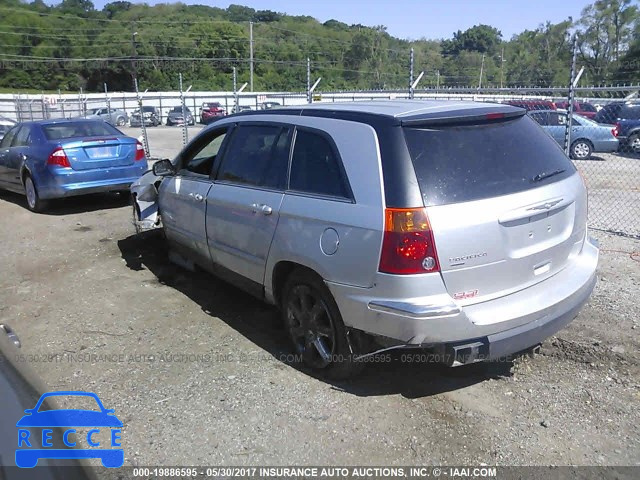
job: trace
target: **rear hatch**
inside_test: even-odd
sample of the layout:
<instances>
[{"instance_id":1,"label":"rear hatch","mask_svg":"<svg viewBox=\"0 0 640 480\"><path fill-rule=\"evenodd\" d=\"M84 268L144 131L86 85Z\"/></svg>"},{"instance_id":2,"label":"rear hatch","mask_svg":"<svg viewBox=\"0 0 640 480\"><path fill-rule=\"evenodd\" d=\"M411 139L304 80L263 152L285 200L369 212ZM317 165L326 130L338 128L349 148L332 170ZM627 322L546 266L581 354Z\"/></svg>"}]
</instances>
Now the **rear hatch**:
<instances>
[{"instance_id":1,"label":"rear hatch","mask_svg":"<svg viewBox=\"0 0 640 480\"><path fill-rule=\"evenodd\" d=\"M422 123L418 120L404 123L403 128L433 232L443 280L449 294L463 305L481 302L509 294L545 280L566 267L580 251L586 232L586 193L583 182L573 165L553 139L522 111L512 111L463 118L431 119Z\"/></svg>"},{"instance_id":2,"label":"rear hatch","mask_svg":"<svg viewBox=\"0 0 640 480\"><path fill-rule=\"evenodd\" d=\"M71 165L74 170L83 170L105 168L119 167L133 165L136 151L136 139L125 137L98 137L89 139L70 139L62 145Z\"/></svg>"}]
</instances>

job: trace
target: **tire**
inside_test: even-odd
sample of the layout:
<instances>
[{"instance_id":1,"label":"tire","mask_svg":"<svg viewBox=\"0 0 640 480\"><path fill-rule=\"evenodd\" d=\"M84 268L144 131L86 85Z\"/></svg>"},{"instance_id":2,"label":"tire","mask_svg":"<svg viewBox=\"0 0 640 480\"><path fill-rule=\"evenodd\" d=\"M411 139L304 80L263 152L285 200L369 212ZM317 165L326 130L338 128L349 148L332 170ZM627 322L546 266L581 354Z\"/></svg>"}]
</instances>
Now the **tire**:
<instances>
[{"instance_id":1,"label":"tire","mask_svg":"<svg viewBox=\"0 0 640 480\"><path fill-rule=\"evenodd\" d=\"M305 365L313 370L324 374L333 379L344 379L354 376L363 369L365 363L356 361L349 345L347 331L336 303L330 292L320 277L305 269L296 269L289 276L285 282L281 299L281 310L285 328L297 355L301 355Z\"/></svg>"},{"instance_id":2,"label":"tire","mask_svg":"<svg viewBox=\"0 0 640 480\"><path fill-rule=\"evenodd\" d=\"M591 144L588 140L580 139L574 142L571 146L570 151L570 155L572 159L577 160L585 160L590 158L593 151L593 148Z\"/></svg>"},{"instance_id":3,"label":"tire","mask_svg":"<svg viewBox=\"0 0 640 480\"><path fill-rule=\"evenodd\" d=\"M25 194L27 198L27 206L29 210L39 213L44 211L47 206L47 202L40 199L37 189L36 185L30 174L27 173L24 177L23 184L25 190Z\"/></svg>"},{"instance_id":4,"label":"tire","mask_svg":"<svg viewBox=\"0 0 640 480\"><path fill-rule=\"evenodd\" d=\"M126 120L123 116L119 116L118 118L117 116L116 125L119 126L125 126L126 124Z\"/></svg>"},{"instance_id":5,"label":"tire","mask_svg":"<svg viewBox=\"0 0 640 480\"><path fill-rule=\"evenodd\" d=\"M630 151L636 154L640 154L640 135L636 133L637 134L632 134L629 138L627 143Z\"/></svg>"}]
</instances>

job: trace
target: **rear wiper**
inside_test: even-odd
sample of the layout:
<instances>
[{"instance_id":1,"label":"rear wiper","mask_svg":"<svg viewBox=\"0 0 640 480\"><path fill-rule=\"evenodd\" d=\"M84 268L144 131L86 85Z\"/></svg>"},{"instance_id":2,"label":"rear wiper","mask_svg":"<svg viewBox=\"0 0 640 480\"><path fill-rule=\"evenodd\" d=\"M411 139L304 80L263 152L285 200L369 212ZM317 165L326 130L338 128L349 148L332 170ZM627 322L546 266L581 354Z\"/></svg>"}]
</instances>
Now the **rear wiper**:
<instances>
[{"instance_id":1,"label":"rear wiper","mask_svg":"<svg viewBox=\"0 0 640 480\"><path fill-rule=\"evenodd\" d=\"M549 173L543 172L534 176L532 179L533 182L538 182L551 177L565 172L567 170L565 169L559 169Z\"/></svg>"}]
</instances>

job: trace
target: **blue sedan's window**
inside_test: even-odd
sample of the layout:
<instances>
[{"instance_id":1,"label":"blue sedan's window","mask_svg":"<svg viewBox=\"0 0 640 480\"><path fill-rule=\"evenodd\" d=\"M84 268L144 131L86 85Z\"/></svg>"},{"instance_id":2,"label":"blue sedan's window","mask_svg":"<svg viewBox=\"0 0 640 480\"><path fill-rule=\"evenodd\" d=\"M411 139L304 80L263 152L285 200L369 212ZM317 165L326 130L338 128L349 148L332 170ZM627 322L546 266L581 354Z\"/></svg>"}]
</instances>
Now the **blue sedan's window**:
<instances>
[{"instance_id":1,"label":"blue sedan's window","mask_svg":"<svg viewBox=\"0 0 640 480\"><path fill-rule=\"evenodd\" d=\"M80 121L76 122L66 122L57 124L43 125L43 131L48 140L56 140L69 138L90 137L113 135L122 135L119 131L105 122L97 121Z\"/></svg>"}]
</instances>

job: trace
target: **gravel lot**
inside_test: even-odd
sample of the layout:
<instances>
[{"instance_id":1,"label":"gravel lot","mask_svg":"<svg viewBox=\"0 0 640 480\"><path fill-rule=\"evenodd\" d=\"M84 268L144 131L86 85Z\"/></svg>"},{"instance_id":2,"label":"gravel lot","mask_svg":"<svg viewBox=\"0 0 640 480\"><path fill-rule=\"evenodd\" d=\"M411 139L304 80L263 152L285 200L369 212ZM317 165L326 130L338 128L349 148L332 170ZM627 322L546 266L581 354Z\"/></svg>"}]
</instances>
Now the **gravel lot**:
<instances>
[{"instance_id":1,"label":"gravel lot","mask_svg":"<svg viewBox=\"0 0 640 480\"><path fill-rule=\"evenodd\" d=\"M39 215L29 213L21 196L0 191L0 214L5 228L0 229L0 322L11 324L21 337L24 353L36 355L30 364L53 390L94 390L125 424L122 434L126 465L391 464L640 465L640 310L636 299L640 286L640 263L630 255L640 249L640 241L593 231L603 247L599 269L599 282L589 304L566 330L544 343L541 354L506 363L448 369L427 364L402 362L400 353L392 357L394 361L369 365L361 377L349 382L327 383L288 361L289 348L275 311L208 274L192 274L170 264L160 234L133 235L128 200L114 195L99 195L56 202L50 213ZM171 156L181 145L180 128L149 129L153 156Z\"/></svg>"}]
</instances>

